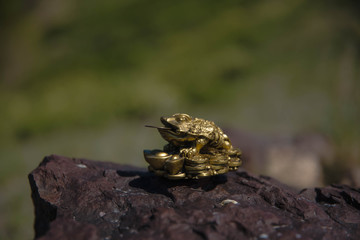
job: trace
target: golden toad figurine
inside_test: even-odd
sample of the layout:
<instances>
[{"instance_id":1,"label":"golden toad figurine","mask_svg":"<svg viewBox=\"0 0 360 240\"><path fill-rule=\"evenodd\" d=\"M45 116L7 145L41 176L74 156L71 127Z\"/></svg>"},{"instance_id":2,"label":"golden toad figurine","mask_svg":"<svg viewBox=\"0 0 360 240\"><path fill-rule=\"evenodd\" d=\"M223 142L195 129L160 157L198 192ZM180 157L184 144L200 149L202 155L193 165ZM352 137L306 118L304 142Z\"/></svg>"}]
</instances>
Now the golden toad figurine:
<instances>
[{"instance_id":1,"label":"golden toad figurine","mask_svg":"<svg viewBox=\"0 0 360 240\"><path fill-rule=\"evenodd\" d=\"M161 117L160 119L164 126L162 127L146 126L157 128L162 137L169 143L164 146L163 150L144 150L144 155L145 159L150 165L149 170L159 176L163 176L170 179L196 179L226 173L230 170L236 170L240 166L242 162L240 158L241 154L240 150L233 147L227 135L217 126L211 121L192 117L187 114L177 113L170 117Z\"/></svg>"}]
</instances>

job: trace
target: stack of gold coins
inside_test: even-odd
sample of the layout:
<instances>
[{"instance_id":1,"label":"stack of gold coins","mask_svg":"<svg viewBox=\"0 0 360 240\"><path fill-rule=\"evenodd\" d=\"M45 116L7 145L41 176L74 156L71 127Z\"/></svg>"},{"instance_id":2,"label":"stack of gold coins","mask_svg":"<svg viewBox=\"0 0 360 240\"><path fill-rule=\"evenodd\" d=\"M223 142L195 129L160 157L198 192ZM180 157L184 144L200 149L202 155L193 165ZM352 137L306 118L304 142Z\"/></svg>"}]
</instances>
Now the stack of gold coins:
<instances>
[{"instance_id":1,"label":"stack of gold coins","mask_svg":"<svg viewBox=\"0 0 360 240\"><path fill-rule=\"evenodd\" d=\"M242 162L241 157L240 159L241 155L241 151L237 149L233 153L229 155L229 160L228 162L229 170L237 170L240 165L241 167Z\"/></svg>"},{"instance_id":2,"label":"stack of gold coins","mask_svg":"<svg viewBox=\"0 0 360 240\"><path fill-rule=\"evenodd\" d=\"M213 171L213 175L222 174L226 173L229 169L228 167L229 157L226 155L221 154L217 154L213 156L212 155L209 161L211 168Z\"/></svg>"},{"instance_id":3,"label":"stack of gold coins","mask_svg":"<svg viewBox=\"0 0 360 240\"><path fill-rule=\"evenodd\" d=\"M191 158L186 158L184 167L188 178L196 178L207 177L213 175L212 172L211 168L209 164L209 159L208 155L197 155Z\"/></svg>"}]
</instances>

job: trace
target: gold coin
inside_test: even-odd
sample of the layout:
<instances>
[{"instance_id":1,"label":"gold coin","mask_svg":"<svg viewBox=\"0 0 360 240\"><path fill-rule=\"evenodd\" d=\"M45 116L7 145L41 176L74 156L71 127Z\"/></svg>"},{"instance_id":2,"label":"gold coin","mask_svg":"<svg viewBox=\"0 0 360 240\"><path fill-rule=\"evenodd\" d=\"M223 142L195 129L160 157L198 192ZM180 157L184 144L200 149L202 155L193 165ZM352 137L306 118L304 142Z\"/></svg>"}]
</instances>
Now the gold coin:
<instances>
[{"instance_id":1,"label":"gold coin","mask_svg":"<svg viewBox=\"0 0 360 240\"><path fill-rule=\"evenodd\" d=\"M242 163L242 161L238 158L234 159L230 159L228 163L229 167L237 167L241 165Z\"/></svg>"},{"instance_id":2,"label":"gold coin","mask_svg":"<svg viewBox=\"0 0 360 240\"><path fill-rule=\"evenodd\" d=\"M207 162L210 160L207 158L201 158L197 157L197 158L186 159L185 162L185 164L189 165L193 165L202 164Z\"/></svg>"},{"instance_id":3,"label":"gold coin","mask_svg":"<svg viewBox=\"0 0 360 240\"><path fill-rule=\"evenodd\" d=\"M222 169L227 167L228 166L224 164L222 165L211 165L211 168L215 170Z\"/></svg>"},{"instance_id":4,"label":"gold coin","mask_svg":"<svg viewBox=\"0 0 360 240\"><path fill-rule=\"evenodd\" d=\"M227 168L223 168L218 170L214 172L214 175L223 174L228 172L229 170L229 168L225 167Z\"/></svg>"},{"instance_id":5,"label":"gold coin","mask_svg":"<svg viewBox=\"0 0 360 240\"><path fill-rule=\"evenodd\" d=\"M175 180L179 179L183 179L187 176L186 175L185 173L181 173L173 175L169 174L165 174L164 176L169 179Z\"/></svg>"},{"instance_id":6,"label":"gold coin","mask_svg":"<svg viewBox=\"0 0 360 240\"><path fill-rule=\"evenodd\" d=\"M185 170L188 171L196 171L205 170L207 168L207 164L199 164L195 166L191 166L185 165Z\"/></svg>"}]
</instances>

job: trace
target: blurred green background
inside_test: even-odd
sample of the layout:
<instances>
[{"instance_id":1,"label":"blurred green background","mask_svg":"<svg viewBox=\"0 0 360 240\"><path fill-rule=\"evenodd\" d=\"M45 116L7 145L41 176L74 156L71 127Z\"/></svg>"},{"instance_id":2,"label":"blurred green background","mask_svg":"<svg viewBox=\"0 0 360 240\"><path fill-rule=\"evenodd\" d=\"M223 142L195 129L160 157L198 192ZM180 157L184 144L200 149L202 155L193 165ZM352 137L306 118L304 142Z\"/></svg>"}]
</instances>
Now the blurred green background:
<instances>
[{"instance_id":1,"label":"blurred green background","mask_svg":"<svg viewBox=\"0 0 360 240\"><path fill-rule=\"evenodd\" d=\"M33 239L33 209L26 175L37 166L45 155L54 154L146 166L142 156L142 149L159 148L164 143L155 131L143 128L145 124L159 125L159 116L182 112L212 120L221 126L266 135L292 135L303 132L318 132L327 136L335 144L336 160L329 172L352 167L359 164L360 124L360 2L355 0L323 1L300 0L282 1L278 0L206 1L126 0L88 1L52 0L48 1L30 0L0 1L0 239Z\"/></svg>"}]
</instances>

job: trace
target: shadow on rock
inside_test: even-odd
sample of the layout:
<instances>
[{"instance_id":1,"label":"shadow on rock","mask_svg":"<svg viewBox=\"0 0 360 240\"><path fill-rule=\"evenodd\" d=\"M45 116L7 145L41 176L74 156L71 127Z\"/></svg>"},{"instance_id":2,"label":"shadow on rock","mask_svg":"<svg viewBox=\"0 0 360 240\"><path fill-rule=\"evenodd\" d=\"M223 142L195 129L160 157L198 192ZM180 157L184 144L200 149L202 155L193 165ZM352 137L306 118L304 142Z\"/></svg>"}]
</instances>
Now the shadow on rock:
<instances>
[{"instance_id":1,"label":"shadow on rock","mask_svg":"<svg viewBox=\"0 0 360 240\"><path fill-rule=\"evenodd\" d=\"M136 170L135 171L129 170L117 170L117 174L122 177L133 177L137 176L144 177L152 176L152 174L148 172L144 171Z\"/></svg>"},{"instance_id":2,"label":"shadow on rock","mask_svg":"<svg viewBox=\"0 0 360 240\"><path fill-rule=\"evenodd\" d=\"M189 180L187 179L175 180L171 180L161 177L155 176L150 173L136 173L134 172L132 176L137 176L135 175L141 176L129 182L129 186L142 189L149 193L161 194L174 199L173 194L171 193L174 189L173 188L181 187L186 188L197 189L201 188L204 191L210 191L214 189L219 185L227 183L227 179L226 175L219 175L207 178L195 180L193 179ZM128 172L126 173L118 173L121 174L128 174L128 176L132 173Z\"/></svg>"}]
</instances>

